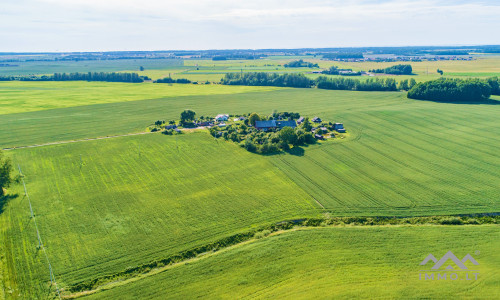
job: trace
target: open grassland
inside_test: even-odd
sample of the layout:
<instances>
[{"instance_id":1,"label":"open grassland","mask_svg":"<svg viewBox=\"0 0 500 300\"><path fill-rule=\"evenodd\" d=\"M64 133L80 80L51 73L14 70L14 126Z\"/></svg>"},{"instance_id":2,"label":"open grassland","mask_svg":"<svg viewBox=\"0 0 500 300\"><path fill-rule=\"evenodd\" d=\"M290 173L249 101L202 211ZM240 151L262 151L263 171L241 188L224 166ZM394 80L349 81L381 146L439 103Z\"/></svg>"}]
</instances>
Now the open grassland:
<instances>
[{"instance_id":1,"label":"open grassland","mask_svg":"<svg viewBox=\"0 0 500 300\"><path fill-rule=\"evenodd\" d=\"M249 298L264 299L298 299L302 298L335 299L359 298L370 299L454 299L458 298L491 299L500 297L498 287L500 280L499 227L494 225L455 227L444 226L394 227L354 227L303 229L265 238L252 243L234 247L227 251L171 268L159 274L89 296L84 299L177 299L210 298L245 299ZM480 263L479 267L467 262L468 269L479 270L478 280L419 280L419 269L430 269L431 262L425 267L418 264L430 253L439 258L450 250L461 259L469 253ZM465 277L464 272L458 272L461 278ZM475 278L470 272L469 278Z\"/></svg>"},{"instance_id":2,"label":"open grassland","mask_svg":"<svg viewBox=\"0 0 500 300\"><path fill-rule=\"evenodd\" d=\"M16 150L13 157L15 163L21 165L42 237L60 286L68 286L156 261L262 225L305 216L318 216L320 207L292 181L271 164L267 158L251 154L230 143L217 142L204 132L169 137L157 134L20 150ZM20 196L10 201L5 222L7 227L2 241L8 248L12 271L23 295L30 298L47 293L47 266L41 253L36 250L36 237L26 198L22 196L22 187L18 187L17 192Z\"/></svg>"},{"instance_id":3,"label":"open grassland","mask_svg":"<svg viewBox=\"0 0 500 300\"><path fill-rule=\"evenodd\" d=\"M246 93L254 91L270 91L278 89L274 87L221 86L211 85L165 84L140 83L140 84L74 81L70 82L28 82L13 81L9 82L0 82L0 114L8 114L51 109L103 103L110 103L150 99L178 97L194 95L206 95Z\"/></svg>"}]
</instances>

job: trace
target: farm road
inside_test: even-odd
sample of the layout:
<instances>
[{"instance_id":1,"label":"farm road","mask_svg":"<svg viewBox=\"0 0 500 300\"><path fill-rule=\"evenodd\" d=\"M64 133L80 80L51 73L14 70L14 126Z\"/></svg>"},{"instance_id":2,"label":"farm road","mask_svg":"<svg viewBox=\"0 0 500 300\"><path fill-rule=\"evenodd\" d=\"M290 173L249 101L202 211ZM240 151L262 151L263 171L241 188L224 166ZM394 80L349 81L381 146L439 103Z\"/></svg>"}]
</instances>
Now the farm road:
<instances>
[{"instance_id":1,"label":"farm road","mask_svg":"<svg viewBox=\"0 0 500 300\"><path fill-rule=\"evenodd\" d=\"M139 135L157 133L161 132L162 131L159 131L155 132L146 132L132 133L120 135L106 136L105 137L87 138L75 140L60 141L40 144L13 147L5 148L1 149L6 151L19 149L30 148L40 147L54 145L72 143L89 141L106 139L113 138ZM195 128L182 128L179 130L184 131L189 131L203 129L207 127L197 127Z\"/></svg>"}]
</instances>

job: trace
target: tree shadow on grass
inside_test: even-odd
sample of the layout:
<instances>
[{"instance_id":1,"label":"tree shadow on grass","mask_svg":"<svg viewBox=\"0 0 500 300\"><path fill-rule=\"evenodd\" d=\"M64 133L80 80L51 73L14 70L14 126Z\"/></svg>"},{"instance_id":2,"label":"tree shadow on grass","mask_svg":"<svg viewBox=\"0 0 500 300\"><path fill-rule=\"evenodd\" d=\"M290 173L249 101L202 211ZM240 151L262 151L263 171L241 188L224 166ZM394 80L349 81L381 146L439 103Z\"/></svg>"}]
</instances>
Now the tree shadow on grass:
<instances>
[{"instance_id":1,"label":"tree shadow on grass","mask_svg":"<svg viewBox=\"0 0 500 300\"><path fill-rule=\"evenodd\" d=\"M4 211L4 209L8 202L13 199L17 198L20 195L18 194L8 194L10 195L6 195L0 196L0 216Z\"/></svg>"},{"instance_id":2,"label":"tree shadow on grass","mask_svg":"<svg viewBox=\"0 0 500 300\"><path fill-rule=\"evenodd\" d=\"M301 147L296 146L287 151L288 154L296 156L304 156L305 150Z\"/></svg>"}]
</instances>

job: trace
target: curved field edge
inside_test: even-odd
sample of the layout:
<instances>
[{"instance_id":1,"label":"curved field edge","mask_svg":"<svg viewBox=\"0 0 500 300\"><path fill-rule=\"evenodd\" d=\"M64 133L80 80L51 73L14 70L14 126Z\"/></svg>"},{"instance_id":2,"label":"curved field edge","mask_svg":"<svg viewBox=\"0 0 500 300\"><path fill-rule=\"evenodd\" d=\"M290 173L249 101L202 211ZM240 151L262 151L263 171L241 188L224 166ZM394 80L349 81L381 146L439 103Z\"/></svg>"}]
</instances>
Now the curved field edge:
<instances>
[{"instance_id":1,"label":"curved field edge","mask_svg":"<svg viewBox=\"0 0 500 300\"><path fill-rule=\"evenodd\" d=\"M64 298L77 298L83 296L87 299L150 299L207 297L240 298L270 298L309 297L313 294L334 296L343 298L357 296L392 298L416 298L423 297L438 298L460 297L489 298L494 295L500 274L497 269L500 262L500 256L496 250L498 246L498 225L459 226L403 225L407 220L393 226L369 225L354 222L349 225L319 227L307 221L275 231L267 231L265 236L259 236L229 247L221 251L213 252L124 280L119 280L82 293L65 294ZM481 264L473 268L480 271L480 279L475 282L457 282L453 285L419 280L420 263L430 252L439 257L451 249L459 258L471 253ZM442 241L436 245L435 240Z\"/></svg>"}]
</instances>

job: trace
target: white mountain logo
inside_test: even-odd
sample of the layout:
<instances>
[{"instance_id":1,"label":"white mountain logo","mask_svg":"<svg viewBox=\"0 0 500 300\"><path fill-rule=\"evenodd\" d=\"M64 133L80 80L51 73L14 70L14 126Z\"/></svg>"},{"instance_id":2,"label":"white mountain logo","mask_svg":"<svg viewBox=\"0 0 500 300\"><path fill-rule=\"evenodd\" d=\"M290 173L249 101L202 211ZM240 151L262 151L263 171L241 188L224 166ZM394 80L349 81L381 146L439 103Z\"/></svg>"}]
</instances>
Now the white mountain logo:
<instances>
[{"instance_id":1,"label":"white mountain logo","mask_svg":"<svg viewBox=\"0 0 500 300\"><path fill-rule=\"evenodd\" d=\"M428 261L432 261L436 264L430 269L436 270L440 268L450 259L454 262L456 266L463 270L467 270L468 269L465 265L464 263L468 261L475 265L479 265L479 263L469 254L468 254L461 260L460 260L450 251L448 251L442 258L438 260L431 254L428 255L420 264L420 265L424 265L428 263ZM449 265L444 269L449 270L454 270L454 268L450 265Z\"/></svg>"}]
</instances>

